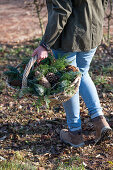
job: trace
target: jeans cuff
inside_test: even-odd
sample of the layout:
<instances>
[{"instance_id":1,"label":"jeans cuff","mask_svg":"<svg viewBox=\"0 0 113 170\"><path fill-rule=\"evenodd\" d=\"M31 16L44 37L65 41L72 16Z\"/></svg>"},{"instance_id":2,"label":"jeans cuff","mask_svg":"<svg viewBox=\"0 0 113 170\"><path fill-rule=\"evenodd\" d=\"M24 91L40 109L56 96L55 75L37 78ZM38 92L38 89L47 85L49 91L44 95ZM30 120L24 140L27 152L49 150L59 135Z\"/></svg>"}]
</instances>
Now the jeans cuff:
<instances>
[{"instance_id":1,"label":"jeans cuff","mask_svg":"<svg viewBox=\"0 0 113 170\"><path fill-rule=\"evenodd\" d=\"M96 113L92 115L91 114L91 119L93 119L99 116L103 116L105 115L101 112L102 113Z\"/></svg>"},{"instance_id":2,"label":"jeans cuff","mask_svg":"<svg viewBox=\"0 0 113 170\"><path fill-rule=\"evenodd\" d=\"M82 130L81 129L81 127L76 127L78 128L69 128L69 131L73 132L78 131Z\"/></svg>"},{"instance_id":3,"label":"jeans cuff","mask_svg":"<svg viewBox=\"0 0 113 170\"><path fill-rule=\"evenodd\" d=\"M74 135L80 134L79 135L82 133L82 129L78 129L80 130L73 131L69 130L70 133Z\"/></svg>"}]
</instances>

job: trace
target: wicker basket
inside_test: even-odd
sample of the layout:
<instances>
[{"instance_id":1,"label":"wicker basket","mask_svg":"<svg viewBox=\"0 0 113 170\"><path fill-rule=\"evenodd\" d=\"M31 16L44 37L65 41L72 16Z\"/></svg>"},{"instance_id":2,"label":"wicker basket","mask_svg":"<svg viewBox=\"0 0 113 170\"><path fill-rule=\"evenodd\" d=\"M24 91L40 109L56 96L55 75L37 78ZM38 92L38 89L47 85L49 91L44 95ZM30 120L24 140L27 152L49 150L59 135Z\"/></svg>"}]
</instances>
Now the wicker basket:
<instances>
[{"instance_id":1,"label":"wicker basket","mask_svg":"<svg viewBox=\"0 0 113 170\"><path fill-rule=\"evenodd\" d=\"M74 87L74 93L70 95L66 93L64 92L66 91L63 91L59 93L52 95L49 96L49 100L50 100L52 105L58 104L68 101L78 90L80 83L81 77L79 74L72 83L70 87ZM31 58L29 62L26 66L24 72L22 80L22 86L20 92L20 97L24 96L23 95L23 89L27 88L27 79L31 69L36 61L37 61L37 56L35 56ZM11 86L8 81L8 78L6 81L6 85L10 88L15 90L19 90L17 89L16 88ZM39 97L32 95L31 95L29 97L33 98L35 99ZM18 69L18 66L17 67Z\"/></svg>"}]
</instances>

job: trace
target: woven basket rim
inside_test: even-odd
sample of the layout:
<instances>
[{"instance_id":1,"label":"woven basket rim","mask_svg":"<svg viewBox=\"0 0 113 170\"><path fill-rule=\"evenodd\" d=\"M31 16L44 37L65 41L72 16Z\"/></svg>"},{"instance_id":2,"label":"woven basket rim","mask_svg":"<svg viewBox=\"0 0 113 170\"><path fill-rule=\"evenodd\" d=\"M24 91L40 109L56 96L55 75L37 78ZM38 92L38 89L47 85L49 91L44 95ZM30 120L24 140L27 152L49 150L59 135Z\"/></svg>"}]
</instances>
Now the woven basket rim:
<instances>
[{"instance_id":1,"label":"woven basket rim","mask_svg":"<svg viewBox=\"0 0 113 170\"><path fill-rule=\"evenodd\" d=\"M75 85L75 83L79 83L80 79L80 76L77 76L70 86L71 87ZM63 95L65 91L63 91L56 94L57 95ZM55 94L48 96L50 97L55 96L53 95Z\"/></svg>"},{"instance_id":2,"label":"woven basket rim","mask_svg":"<svg viewBox=\"0 0 113 170\"><path fill-rule=\"evenodd\" d=\"M8 76L6 79L6 86L14 90L21 90L15 87L10 85L8 81Z\"/></svg>"},{"instance_id":3,"label":"woven basket rim","mask_svg":"<svg viewBox=\"0 0 113 170\"><path fill-rule=\"evenodd\" d=\"M13 90L20 91L21 89L22 88L17 88L13 86L10 85L8 81L8 76L6 79L6 86L11 89ZM79 83L79 82L81 78L80 74L79 76L78 74L75 79L70 86L71 87L72 87L76 84L74 83ZM64 95L64 93L66 91L61 91L61 92L51 95L48 96L51 98L56 96L54 95L58 96L60 95ZM39 97L38 96L31 94L28 95L35 97Z\"/></svg>"}]
</instances>

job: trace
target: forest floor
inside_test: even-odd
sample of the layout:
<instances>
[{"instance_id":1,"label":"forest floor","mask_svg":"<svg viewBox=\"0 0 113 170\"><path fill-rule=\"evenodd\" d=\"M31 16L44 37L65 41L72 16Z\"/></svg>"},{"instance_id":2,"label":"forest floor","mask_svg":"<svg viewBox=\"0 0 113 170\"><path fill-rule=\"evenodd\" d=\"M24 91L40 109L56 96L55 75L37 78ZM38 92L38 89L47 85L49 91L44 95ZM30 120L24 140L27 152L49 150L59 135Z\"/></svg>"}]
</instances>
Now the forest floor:
<instances>
[{"instance_id":1,"label":"forest floor","mask_svg":"<svg viewBox=\"0 0 113 170\"><path fill-rule=\"evenodd\" d=\"M3 74L3 72L7 69L7 65L17 66L24 57L30 57L33 51L38 45L39 39L34 39L32 38L41 36L41 31L37 32L38 29L37 24L37 17L32 15L28 9L22 8L23 0L18 1L8 0L1 0L0 3L1 10L0 11L0 22L2 23L0 26L0 74L0 170L18 170L22 169L29 170L33 170L40 169L38 170L50 169L69 170L73 169L78 170L86 169L93 170L95 169L100 170L113 170L113 137L109 140L98 145L94 145L95 134L95 130L90 118L88 115L88 111L82 99L80 97L80 108L84 142L85 140L85 146L77 149L64 144L60 141L59 134L61 129L67 127L65 114L62 106L60 105L50 109L46 109L45 107L41 107L39 112L37 106L37 102L31 99L26 98L24 99L19 99L14 91L8 88L7 88ZM112 88L113 82L112 45L108 46L103 44L98 47L97 52L91 64L90 74L97 88L102 107L107 120L113 129L113 102L112 104L113 93ZM45 25L46 23L46 19L44 19Z\"/></svg>"},{"instance_id":2,"label":"forest floor","mask_svg":"<svg viewBox=\"0 0 113 170\"><path fill-rule=\"evenodd\" d=\"M5 43L14 43L21 42L32 39L36 37L40 37L41 35L41 30L39 24L39 23L36 12L31 7L27 6L24 2L24 0L0 0L0 38L0 42ZM47 12L46 7L44 7L41 12L41 18L42 16L44 26L46 26L47 20Z\"/></svg>"},{"instance_id":3,"label":"forest floor","mask_svg":"<svg viewBox=\"0 0 113 170\"><path fill-rule=\"evenodd\" d=\"M73 169L96 169L109 170L113 169L113 137L109 140L99 145L94 145L95 131L94 127L88 115L88 111L82 99L80 99L80 109L82 122L83 136L86 145L82 148L75 149L75 148L68 146L61 142L59 136L60 130L67 127L66 122L66 117L62 106L60 105L53 107L55 108L47 109L45 107L41 107L39 112L37 106L37 102L31 99L26 98L24 99L19 99L14 91L8 88L7 88L3 74L3 71L7 70L7 65L15 66L26 56L30 57L34 49L37 45L38 40L35 40L18 45L14 46L10 45L1 45L0 50L0 160L1 170L8 169L27 169L25 170L40 169ZM113 105L112 101L113 67L110 47L105 49L103 46L100 46L97 51L92 63L90 73L96 85L99 95L103 111L111 127L113 128Z\"/></svg>"}]
</instances>

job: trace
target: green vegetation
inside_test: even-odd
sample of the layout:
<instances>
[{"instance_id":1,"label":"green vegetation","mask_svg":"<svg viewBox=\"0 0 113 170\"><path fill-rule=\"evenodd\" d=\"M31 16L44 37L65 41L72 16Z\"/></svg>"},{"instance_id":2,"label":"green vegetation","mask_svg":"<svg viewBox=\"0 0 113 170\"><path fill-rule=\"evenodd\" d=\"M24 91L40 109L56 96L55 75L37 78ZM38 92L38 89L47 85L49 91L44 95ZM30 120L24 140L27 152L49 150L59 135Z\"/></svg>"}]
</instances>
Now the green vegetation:
<instances>
[{"instance_id":1,"label":"green vegetation","mask_svg":"<svg viewBox=\"0 0 113 170\"><path fill-rule=\"evenodd\" d=\"M0 164L0 170L36 170L37 168L30 163L26 162L24 162L15 160L13 161L2 161Z\"/></svg>"},{"instance_id":2,"label":"green vegetation","mask_svg":"<svg viewBox=\"0 0 113 170\"><path fill-rule=\"evenodd\" d=\"M85 170L85 168L80 158L78 157L70 157L70 158L65 160L64 158L64 161L56 163L58 164L58 167L55 169L60 170Z\"/></svg>"},{"instance_id":3,"label":"green vegetation","mask_svg":"<svg viewBox=\"0 0 113 170\"><path fill-rule=\"evenodd\" d=\"M49 96L52 95L62 92L66 92L64 93L69 95L74 94L74 87L71 87L72 82L74 81L76 77L80 75L80 73L73 65L73 68L70 68L70 71L68 71L68 67L72 67L69 64L71 63L66 60L66 56L62 57L60 57L56 60L55 61L54 56L50 55L47 58L42 61L41 61L40 65L37 66L37 63L34 64L34 68L30 70L30 72L28 76L27 83L28 87L24 88L20 93L19 97L23 97L25 95L33 95L38 96L39 99L41 104L42 104L45 102L47 105L48 107L49 101ZM22 80L24 72L24 70L28 62L29 62L28 59L24 59L18 67L18 68L12 66L8 66L8 70L4 72L4 74L8 79L8 81L9 85L17 89L18 88L22 89L21 88L22 84ZM77 70L74 73L73 69ZM45 96L46 96L46 100L45 101ZM47 99L48 96L48 101Z\"/></svg>"}]
</instances>

